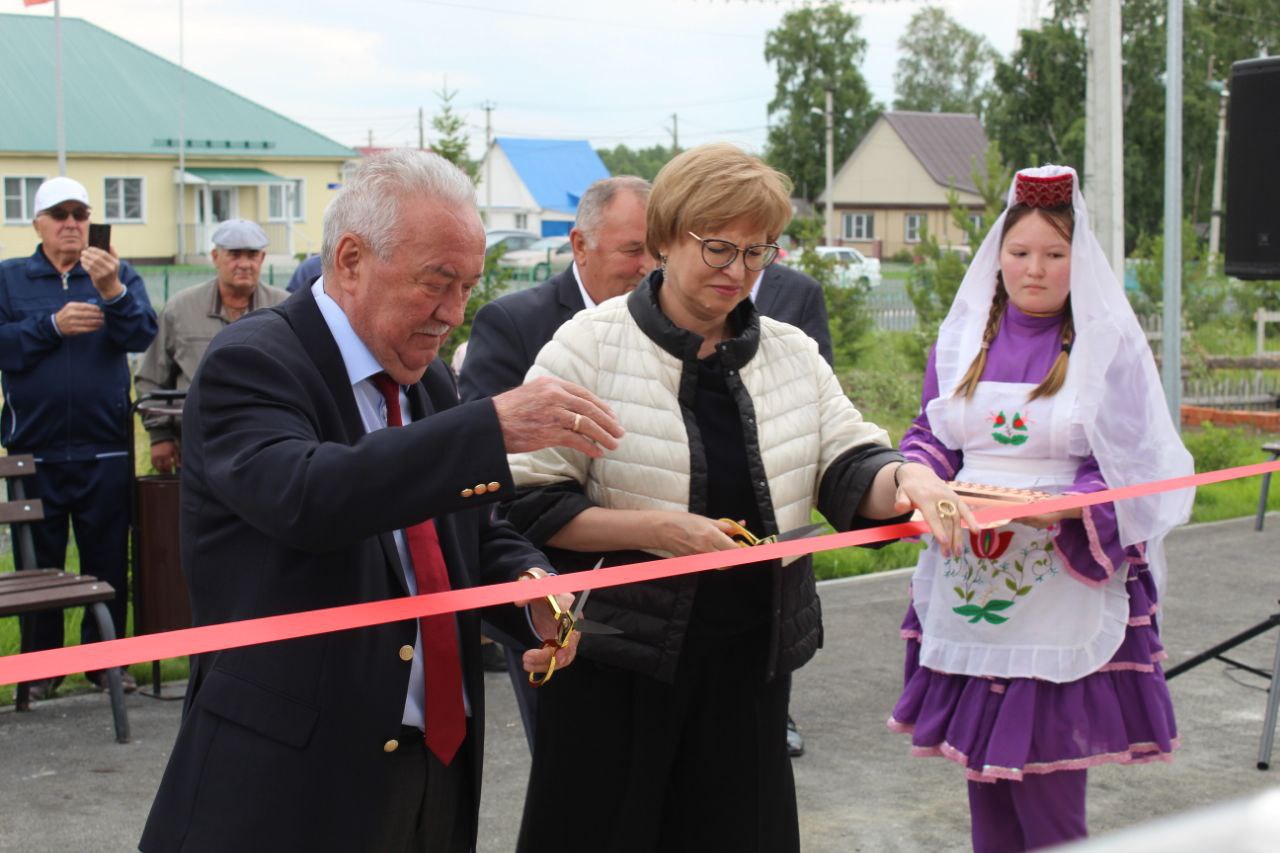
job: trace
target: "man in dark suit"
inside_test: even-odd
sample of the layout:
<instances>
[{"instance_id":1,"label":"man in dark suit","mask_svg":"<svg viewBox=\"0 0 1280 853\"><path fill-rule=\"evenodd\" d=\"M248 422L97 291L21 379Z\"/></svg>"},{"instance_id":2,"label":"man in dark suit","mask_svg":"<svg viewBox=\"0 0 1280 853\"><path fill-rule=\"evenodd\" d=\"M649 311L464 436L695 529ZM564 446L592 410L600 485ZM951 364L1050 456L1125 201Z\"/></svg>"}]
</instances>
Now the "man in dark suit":
<instances>
[{"instance_id":1,"label":"man in dark suit","mask_svg":"<svg viewBox=\"0 0 1280 853\"><path fill-rule=\"evenodd\" d=\"M833 364L833 350L824 295L821 285L811 277L782 263L774 263L764 271L752 295L756 308L761 314L797 327L817 342L820 353L829 364Z\"/></svg>"},{"instance_id":2,"label":"man in dark suit","mask_svg":"<svg viewBox=\"0 0 1280 853\"><path fill-rule=\"evenodd\" d=\"M405 149L366 162L325 214L322 279L281 305L246 317L216 337L195 377L185 406L181 525L182 556L196 626L515 579L524 570L547 565L542 556L493 515L490 502L513 489L505 454L554 445L575 447L596 457L622 433L605 405L570 383L534 383L488 401L462 405L446 365L434 359L441 343L463 317L465 302L483 269L484 237L469 179L437 155ZM141 841L142 850L473 851L480 790L484 699L478 647L479 615L468 611L200 655L193 659L183 723ZM512 607L492 608L484 614L532 647L552 630L543 602L523 613ZM523 656L529 670L546 667L552 652L538 646ZM562 665L572 660L573 645L554 654Z\"/></svg>"}]
</instances>

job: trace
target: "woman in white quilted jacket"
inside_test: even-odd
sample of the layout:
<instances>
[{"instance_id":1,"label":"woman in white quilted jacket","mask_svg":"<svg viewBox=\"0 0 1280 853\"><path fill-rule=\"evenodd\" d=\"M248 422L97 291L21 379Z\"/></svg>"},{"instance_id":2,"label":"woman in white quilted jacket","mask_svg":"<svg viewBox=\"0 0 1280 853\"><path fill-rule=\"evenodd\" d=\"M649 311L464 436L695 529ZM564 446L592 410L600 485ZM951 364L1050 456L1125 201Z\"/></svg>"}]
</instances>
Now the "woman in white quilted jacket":
<instances>
[{"instance_id":1,"label":"woman in white quilted jacket","mask_svg":"<svg viewBox=\"0 0 1280 853\"><path fill-rule=\"evenodd\" d=\"M884 430L862 419L808 335L756 313L751 297L762 271L777 258L776 240L791 218L790 180L758 159L726 143L687 150L667 164L654 181L647 212L647 248L662 264L636 290L575 315L540 353L525 380L550 375L579 383L607 402L627 431L618 448L596 459L563 448L510 457L519 494L504 506L507 516L565 572L586 569L602 557L608 565L734 548L729 518L761 537L803 526L815 507L839 530L899 520L918 507L941 542L957 549L968 510L927 465L905 464ZM785 740L787 678L822 645L821 617L810 561L800 558L594 591L585 615L623 633L583 636L576 663L539 692L532 768L518 850L534 853L560 848L570 827L573 842L601 851L711 850L788 851L800 848L794 786ZM583 430L582 418L566 411L565 429Z\"/></svg>"}]
</instances>

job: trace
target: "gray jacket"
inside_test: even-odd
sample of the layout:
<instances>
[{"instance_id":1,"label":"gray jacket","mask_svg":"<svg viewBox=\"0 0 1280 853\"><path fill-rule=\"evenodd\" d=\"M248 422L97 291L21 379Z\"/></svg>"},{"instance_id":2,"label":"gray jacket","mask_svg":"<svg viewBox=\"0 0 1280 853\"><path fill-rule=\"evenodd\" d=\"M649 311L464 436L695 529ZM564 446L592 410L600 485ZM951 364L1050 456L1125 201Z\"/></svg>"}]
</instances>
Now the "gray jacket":
<instances>
[{"instance_id":1,"label":"gray jacket","mask_svg":"<svg viewBox=\"0 0 1280 853\"><path fill-rule=\"evenodd\" d=\"M221 301L216 278L205 283L179 292L167 302L160 313L158 333L144 354L135 376L135 390L138 397L157 390L187 390L198 366L214 336L232 322ZM143 418L152 443L178 439L180 432L178 419L164 415L150 415ZM276 305L286 300L290 294L283 290L259 283L253 295L247 313Z\"/></svg>"}]
</instances>

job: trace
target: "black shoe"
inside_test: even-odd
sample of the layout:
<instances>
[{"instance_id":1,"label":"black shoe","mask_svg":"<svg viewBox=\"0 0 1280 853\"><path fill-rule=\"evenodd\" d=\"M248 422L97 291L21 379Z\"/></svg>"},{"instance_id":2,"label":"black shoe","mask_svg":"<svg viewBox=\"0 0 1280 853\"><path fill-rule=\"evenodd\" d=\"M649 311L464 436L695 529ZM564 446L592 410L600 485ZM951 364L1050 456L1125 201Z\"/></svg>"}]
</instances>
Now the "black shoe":
<instances>
[{"instance_id":1,"label":"black shoe","mask_svg":"<svg viewBox=\"0 0 1280 853\"><path fill-rule=\"evenodd\" d=\"M63 680L62 676L51 678L29 683L29 699L32 701L42 701L53 698L58 688L61 684Z\"/></svg>"},{"instance_id":2,"label":"black shoe","mask_svg":"<svg viewBox=\"0 0 1280 853\"><path fill-rule=\"evenodd\" d=\"M798 758L804 754L804 741L793 719L788 714L786 728L787 752L789 757L794 758Z\"/></svg>"},{"instance_id":3,"label":"black shoe","mask_svg":"<svg viewBox=\"0 0 1280 853\"><path fill-rule=\"evenodd\" d=\"M507 672L505 654L502 646L496 642L482 643L481 650L481 655L483 670L489 672Z\"/></svg>"},{"instance_id":4,"label":"black shoe","mask_svg":"<svg viewBox=\"0 0 1280 853\"><path fill-rule=\"evenodd\" d=\"M105 691L109 689L109 682L106 669L85 672L85 678L100 691ZM120 670L123 693L134 693L138 688L137 681L128 670Z\"/></svg>"}]
</instances>

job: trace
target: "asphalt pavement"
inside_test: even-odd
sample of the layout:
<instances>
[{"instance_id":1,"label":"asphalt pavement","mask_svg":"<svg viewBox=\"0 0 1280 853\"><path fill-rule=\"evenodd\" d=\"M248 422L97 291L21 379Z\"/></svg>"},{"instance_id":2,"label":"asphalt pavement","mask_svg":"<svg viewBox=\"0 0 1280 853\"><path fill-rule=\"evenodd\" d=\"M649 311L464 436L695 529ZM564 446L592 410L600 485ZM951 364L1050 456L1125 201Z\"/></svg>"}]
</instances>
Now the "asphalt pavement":
<instances>
[{"instance_id":1,"label":"asphalt pavement","mask_svg":"<svg viewBox=\"0 0 1280 853\"><path fill-rule=\"evenodd\" d=\"M968 849L968 815L963 773L948 760L909 758L907 738L886 731L884 724L901 682L902 644L896 633L906 599L909 570L821 584L827 646L794 679L792 711L806 739L806 754L794 762L803 844L807 851L962 851ZM0 851L133 850L177 731L181 702L128 696L133 742L114 744L109 705L105 694L81 694L36 704L30 713L0 712ZM1267 695L1265 679L1213 660L1170 681L1183 744L1174 762L1129 767L1106 766L1090 771L1089 821L1095 836L1244 797L1280 785L1280 753L1267 773L1255 768ZM1164 639L1172 665L1280 611L1280 516L1273 514L1264 533L1254 532L1252 518L1201 525L1178 530L1167 540L1171 585L1164 606ZM512 851L530 762L506 675L487 674L489 725L480 839L481 853ZM1269 670L1280 632L1272 630L1236 649L1235 660ZM566 806L556 817L572 830L572 785L566 785ZM180 696L180 683L164 687L167 696Z\"/></svg>"}]
</instances>

